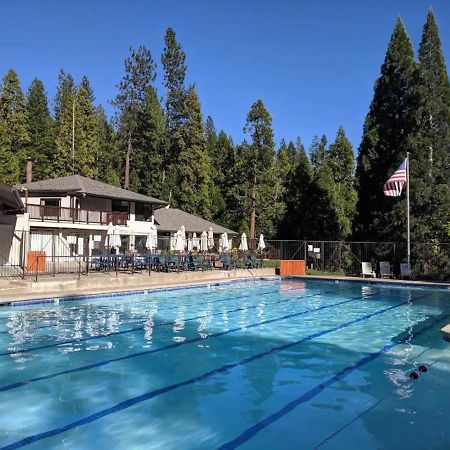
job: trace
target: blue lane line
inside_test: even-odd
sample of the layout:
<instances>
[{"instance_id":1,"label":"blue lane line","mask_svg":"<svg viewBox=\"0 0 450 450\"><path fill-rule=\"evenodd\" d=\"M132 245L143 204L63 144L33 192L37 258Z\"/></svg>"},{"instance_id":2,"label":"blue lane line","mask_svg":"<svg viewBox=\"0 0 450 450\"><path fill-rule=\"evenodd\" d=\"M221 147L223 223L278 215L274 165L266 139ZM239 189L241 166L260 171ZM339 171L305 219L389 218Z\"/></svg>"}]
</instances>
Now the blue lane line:
<instances>
[{"instance_id":1,"label":"blue lane line","mask_svg":"<svg viewBox=\"0 0 450 450\"><path fill-rule=\"evenodd\" d=\"M29 436L23 439L0 448L0 450L8 450L20 448L32 443L60 434L83 425L91 423L111 414L127 409L132 406L166 393L177 389L209 378L215 375L222 373L264 357L316 338L347 327L353 324L364 321L410 303L414 300L408 300L408 301L397 304L344 323L330 329L315 333L297 341L278 346L258 354L256 354L237 362L227 364L221 367L181 382L174 384L128 399L113 406L99 411L83 418L45 432Z\"/></svg>"},{"instance_id":2,"label":"blue lane line","mask_svg":"<svg viewBox=\"0 0 450 450\"><path fill-rule=\"evenodd\" d=\"M296 399L290 402L276 412L262 420L246 430L236 438L220 446L218 450L229 450L237 448L255 436L258 432L271 425L292 411L298 406L308 402L319 394L328 387L346 377L355 370L371 362L393 348L407 341L410 337L405 337L404 339L392 342L379 350L364 357L358 361L347 367L325 381L319 384ZM445 318L441 317L425 327L414 335L414 339L430 329Z\"/></svg>"},{"instance_id":3,"label":"blue lane line","mask_svg":"<svg viewBox=\"0 0 450 450\"><path fill-rule=\"evenodd\" d=\"M101 361L76 368L66 370L26 380L15 382L8 385L0 386L0 392L6 391L21 387L36 382L51 379L59 376L87 370L104 366L111 363L130 359L159 352L176 348L186 344L190 344L208 339L225 335L238 331L280 321L337 306L354 301L356 299L352 298L344 301L322 306L317 308L310 309L276 318L250 324L244 327L238 327L223 331L209 334L205 337L199 337L188 339L184 341L171 344L155 349L129 354L124 356ZM283 300L275 303L285 302L291 300ZM242 307L237 310L242 310Z\"/></svg>"},{"instance_id":4,"label":"blue lane line","mask_svg":"<svg viewBox=\"0 0 450 450\"><path fill-rule=\"evenodd\" d=\"M22 349L0 352L0 356L6 356L31 352L46 349L58 347L62 345L72 344L82 342L105 338L112 336L116 336L140 331L145 329L144 325L134 328L103 334L81 338L57 342L40 346ZM259 305L252 305L250 306L240 307L232 310L222 311L208 315L211 316L221 315L224 313L231 313L239 311L243 309L251 309L259 307ZM275 304L297 299L301 300L312 297L317 294L311 294L310 296L296 297L283 300L272 303ZM174 325L174 320L162 322L156 324L151 328ZM204 315L183 319L184 322L197 320L205 317ZM269 295L279 291L268 291L270 292L261 293L258 295ZM375 293L371 295L373 296L379 293Z\"/></svg>"}]
</instances>

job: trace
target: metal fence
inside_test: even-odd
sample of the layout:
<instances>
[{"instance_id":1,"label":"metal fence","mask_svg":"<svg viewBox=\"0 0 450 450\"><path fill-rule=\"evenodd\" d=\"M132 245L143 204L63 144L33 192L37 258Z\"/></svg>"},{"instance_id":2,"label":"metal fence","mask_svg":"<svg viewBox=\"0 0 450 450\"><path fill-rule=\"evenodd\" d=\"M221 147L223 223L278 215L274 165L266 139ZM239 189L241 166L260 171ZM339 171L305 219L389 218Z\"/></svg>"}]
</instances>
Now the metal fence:
<instances>
[{"instance_id":1,"label":"metal fence","mask_svg":"<svg viewBox=\"0 0 450 450\"><path fill-rule=\"evenodd\" d=\"M38 277L42 275L73 274L79 277L90 272L94 259L109 252L104 245L104 235L101 241L94 241L88 232L75 232L68 230L62 232L44 230L28 232L17 231L7 236L0 236L0 278ZM390 242L301 241L295 240L266 240L266 248L262 251L258 251L258 240L248 240L249 251L258 254L258 258L268 261L272 260L271 267L276 266L278 260L289 260L300 259L305 260L307 269L312 273L327 272L357 276L361 274L361 263L367 261L372 263L374 270L378 271L380 261L387 261L393 265L394 274L398 275L400 263L406 261L406 244ZM417 278L444 281L450 281L450 243L411 243L411 261L413 271ZM119 253L131 258L129 263L122 265L118 264L120 270L125 268L133 273L135 268L140 267L139 258L148 254L145 244L146 236L134 236L132 240L130 236L123 236ZM170 255L170 237L158 236L158 254ZM243 256L238 250L240 240L234 237L232 255L235 260ZM218 240L215 240L215 247L208 256L218 255ZM112 264L109 269L117 266Z\"/></svg>"}]
</instances>

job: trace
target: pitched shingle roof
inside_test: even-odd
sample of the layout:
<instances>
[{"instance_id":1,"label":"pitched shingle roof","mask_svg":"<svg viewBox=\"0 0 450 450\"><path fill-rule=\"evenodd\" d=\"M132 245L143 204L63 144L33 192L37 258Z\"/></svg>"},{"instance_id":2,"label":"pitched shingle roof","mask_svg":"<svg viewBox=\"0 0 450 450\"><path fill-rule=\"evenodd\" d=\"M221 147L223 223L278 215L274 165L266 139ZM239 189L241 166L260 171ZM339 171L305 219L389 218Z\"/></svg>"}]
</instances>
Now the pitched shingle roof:
<instances>
[{"instance_id":1,"label":"pitched shingle roof","mask_svg":"<svg viewBox=\"0 0 450 450\"><path fill-rule=\"evenodd\" d=\"M24 211L24 206L20 197L16 189L12 186L6 183L0 181L0 203L2 203L8 207L16 211Z\"/></svg>"},{"instance_id":2,"label":"pitched shingle roof","mask_svg":"<svg viewBox=\"0 0 450 450\"><path fill-rule=\"evenodd\" d=\"M208 231L210 227L212 228L214 233L222 233L237 234L237 233L219 225L208 221L199 217L175 208L161 208L154 211L155 222L159 231L166 231L175 232L181 228L184 224L186 232L193 232L200 233L204 231Z\"/></svg>"},{"instance_id":3,"label":"pitched shingle roof","mask_svg":"<svg viewBox=\"0 0 450 450\"><path fill-rule=\"evenodd\" d=\"M137 201L147 203L155 203L163 205L168 203L158 199L117 187L98 181L79 175L67 176L28 183L18 186L17 189L27 189L30 193L34 192L39 193L65 192L75 194L84 194L99 197L109 198L130 201Z\"/></svg>"}]
</instances>

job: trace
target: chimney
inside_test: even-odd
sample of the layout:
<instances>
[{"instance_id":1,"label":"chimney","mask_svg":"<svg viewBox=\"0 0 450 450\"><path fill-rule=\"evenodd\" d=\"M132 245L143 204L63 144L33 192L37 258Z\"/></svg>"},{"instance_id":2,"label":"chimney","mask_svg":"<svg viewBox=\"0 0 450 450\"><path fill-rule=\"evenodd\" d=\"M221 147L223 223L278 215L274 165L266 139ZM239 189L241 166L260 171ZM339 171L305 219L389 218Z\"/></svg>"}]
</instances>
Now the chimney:
<instances>
[{"instance_id":1,"label":"chimney","mask_svg":"<svg viewBox=\"0 0 450 450\"><path fill-rule=\"evenodd\" d=\"M27 158L26 167L26 183L31 183L32 181L32 175L33 161L31 157L29 157Z\"/></svg>"}]
</instances>

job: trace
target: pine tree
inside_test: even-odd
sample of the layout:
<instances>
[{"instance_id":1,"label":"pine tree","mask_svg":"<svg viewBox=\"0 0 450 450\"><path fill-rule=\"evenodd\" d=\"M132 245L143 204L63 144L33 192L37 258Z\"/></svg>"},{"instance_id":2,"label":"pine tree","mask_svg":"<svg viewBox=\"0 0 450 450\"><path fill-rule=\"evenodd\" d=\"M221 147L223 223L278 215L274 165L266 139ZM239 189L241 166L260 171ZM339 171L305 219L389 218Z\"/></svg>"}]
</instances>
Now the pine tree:
<instances>
[{"instance_id":1,"label":"pine tree","mask_svg":"<svg viewBox=\"0 0 450 450\"><path fill-rule=\"evenodd\" d=\"M384 196L383 185L392 173L397 169L410 147L408 139L413 127L412 97L413 75L416 68L412 45L401 20L398 19L393 32L381 70L381 77L375 82L374 96L364 126L362 141L360 145L356 172L358 187L357 217L356 236L361 239L382 240L395 240L403 237L406 227L404 222L405 212L404 202L398 202ZM392 216L394 207L401 207L401 225Z\"/></svg>"},{"instance_id":2,"label":"pine tree","mask_svg":"<svg viewBox=\"0 0 450 450\"><path fill-rule=\"evenodd\" d=\"M152 59L151 52L141 45L137 50L130 48L131 55L125 61L125 74L118 86L119 92L112 104L117 108L117 113L116 120L120 128L120 135L124 144L125 149L124 178L124 188L130 187L130 175L133 153L133 142L136 138L135 133L145 100L145 94L147 89L155 79L156 75L155 71L156 65Z\"/></svg>"},{"instance_id":3,"label":"pine tree","mask_svg":"<svg viewBox=\"0 0 450 450\"><path fill-rule=\"evenodd\" d=\"M425 242L435 239L447 240L447 225L450 215L450 190L449 186L450 174L450 84L440 41L438 27L431 9L427 16L419 49L419 63L416 73L414 95L414 129L410 137L411 153L410 173L411 193L411 232L412 240Z\"/></svg>"},{"instance_id":4,"label":"pine tree","mask_svg":"<svg viewBox=\"0 0 450 450\"><path fill-rule=\"evenodd\" d=\"M313 168L316 173L319 172L327 157L327 139L325 135L321 135L323 136L319 140L318 136L314 136L314 137L309 150L311 163Z\"/></svg>"},{"instance_id":5,"label":"pine tree","mask_svg":"<svg viewBox=\"0 0 450 450\"><path fill-rule=\"evenodd\" d=\"M339 236L335 237L342 239L346 238L351 233L357 198L357 193L354 186L355 182L354 176L355 166L355 159L352 145L345 135L344 129L340 126L334 143L330 145L327 158L330 169L331 169L336 189L336 198L339 210L340 225Z\"/></svg>"},{"instance_id":6,"label":"pine tree","mask_svg":"<svg viewBox=\"0 0 450 450\"><path fill-rule=\"evenodd\" d=\"M23 94L17 74L11 68L4 77L2 85L0 87L0 119L3 123L4 133L3 143L2 160L11 163L11 169L3 169L8 175L9 182L16 183L24 179L25 170L17 170L16 167L25 169L26 151L26 146L30 143L30 138L28 130L28 121L25 98Z\"/></svg>"},{"instance_id":7,"label":"pine tree","mask_svg":"<svg viewBox=\"0 0 450 450\"><path fill-rule=\"evenodd\" d=\"M27 93L26 106L28 121L28 127L30 138L30 142L27 148L27 156L32 158L34 162L33 171L33 180L42 180L51 177L53 170L51 163L53 159L54 149L54 123L49 111L47 96L42 81L34 79L31 84Z\"/></svg>"},{"instance_id":8,"label":"pine tree","mask_svg":"<svg viewBox=\"0 0 450 450\"><path fill-rule=\"evenodd\" d=\"M100 105L95 108L95 112L97 120L97 126L99 138L99 150L96 156L97 175L97 179L110 184L120 187L120 175L122 168L122 160L119 153L118 144L112 124L107 119L104 108Z\"/></svg>"},{"instance_id":9,"label":"pine tree","mask_svg":"<svg viewBox=\"0 0 450 450\"><path fill-rule=\"evenodd\" d=\"M272 126L272 118L261 100L257 100L252 106L247 116L244 132L249 133L253 142L242 146L242 166L241 179L246 193L243 200L248 219L250 239L255 239L257 231L269 236L275 233L274 220L282 214L283 208L280 200L282 193L282 186L277 175Z\"/></svg>"},{"instance_id":10,"label":"pine tree","mask_svg":"<svg viewBox=\"0 0 450 450\"><path fill-rule=\"evenodd\" d=\"M176 38L175 32L172 28L168 28L164 37L165 46L161 60L165 71L164 80L166 91L166 113L167 127L171 135L175 134L183 123L184 119L184 108L186 92L185 83L186 68L185 61L186 56Z\"/></svg>"},{"instance_id":11,"label":"pine tree","mask_svg":"<svg viewBox=\"0 0 450 450\"><path fill-rule=\"evenodd\" d=\"M12 151L11 148L11 142L9 134L7 131L6 123L0 116L0 180L7 183L14 184L18 182L19 178L19 168L18 159Z\"/></svg>"},{"instance_id":12,"label":"pine tree","mask_svg":"<svg viewBox=\"0 0 450 450\"><path fill-rule=\"evenodd\" d=\"M76 92L74 80L71 75L61 70L59 75L57 91L54 103L55 115L55 148L53 164L53 176L65 176L74 173L73 166L73 156L72 152L73 136L73 123L75 99Z\"/></svg>"},{"instance_id":13,"label":"pine tree","mask_svg":"<svg viewBox=\"0 0 450 450\"><path fill-rule=\"evenodd\" d=\"M211 207L210 190L211 182L210 177L211 165L209 156L207 152L203 126L203 122L199 100L194 87L190 87L186 96L184 106L184 112L186 119L181 131L181 135L179 140L180 152L177 167L177 185L178 189L174 192L174 198L177 205L182 209L190 213L196 214L208 219L211 215Z\"/></svg>"},{"instance_id":14,"label":"pine tree","mask_svg":"<svg viewBox=\"0 0 450 450\"><path fill-rule=\"evenodd\" d=\"M96 164L100 150L100 141L98 117L93 104L94 100L93 92L88 79L84 76L76 93L75 106L75 137L74 172L85 176L93 178L97 177L98 166Z\"/></svg>"},{"instance_id":15,"label":"pine tree","mask_svg":"<svg viewBox=\"0 0 450 450\"><path fill-rule=\"evenodd\" d=\"M135 145L136 149L136 156L133 162L133 169L142 181L142 192L155 197L168 199L169 192L164 182L167 169L164 164L168 150L167 136L165 126L165 119L163 110L158 99L156 90L151 86L146 89L143 107L140 113L136 133Z\"/></svg>"}]
</instances>

